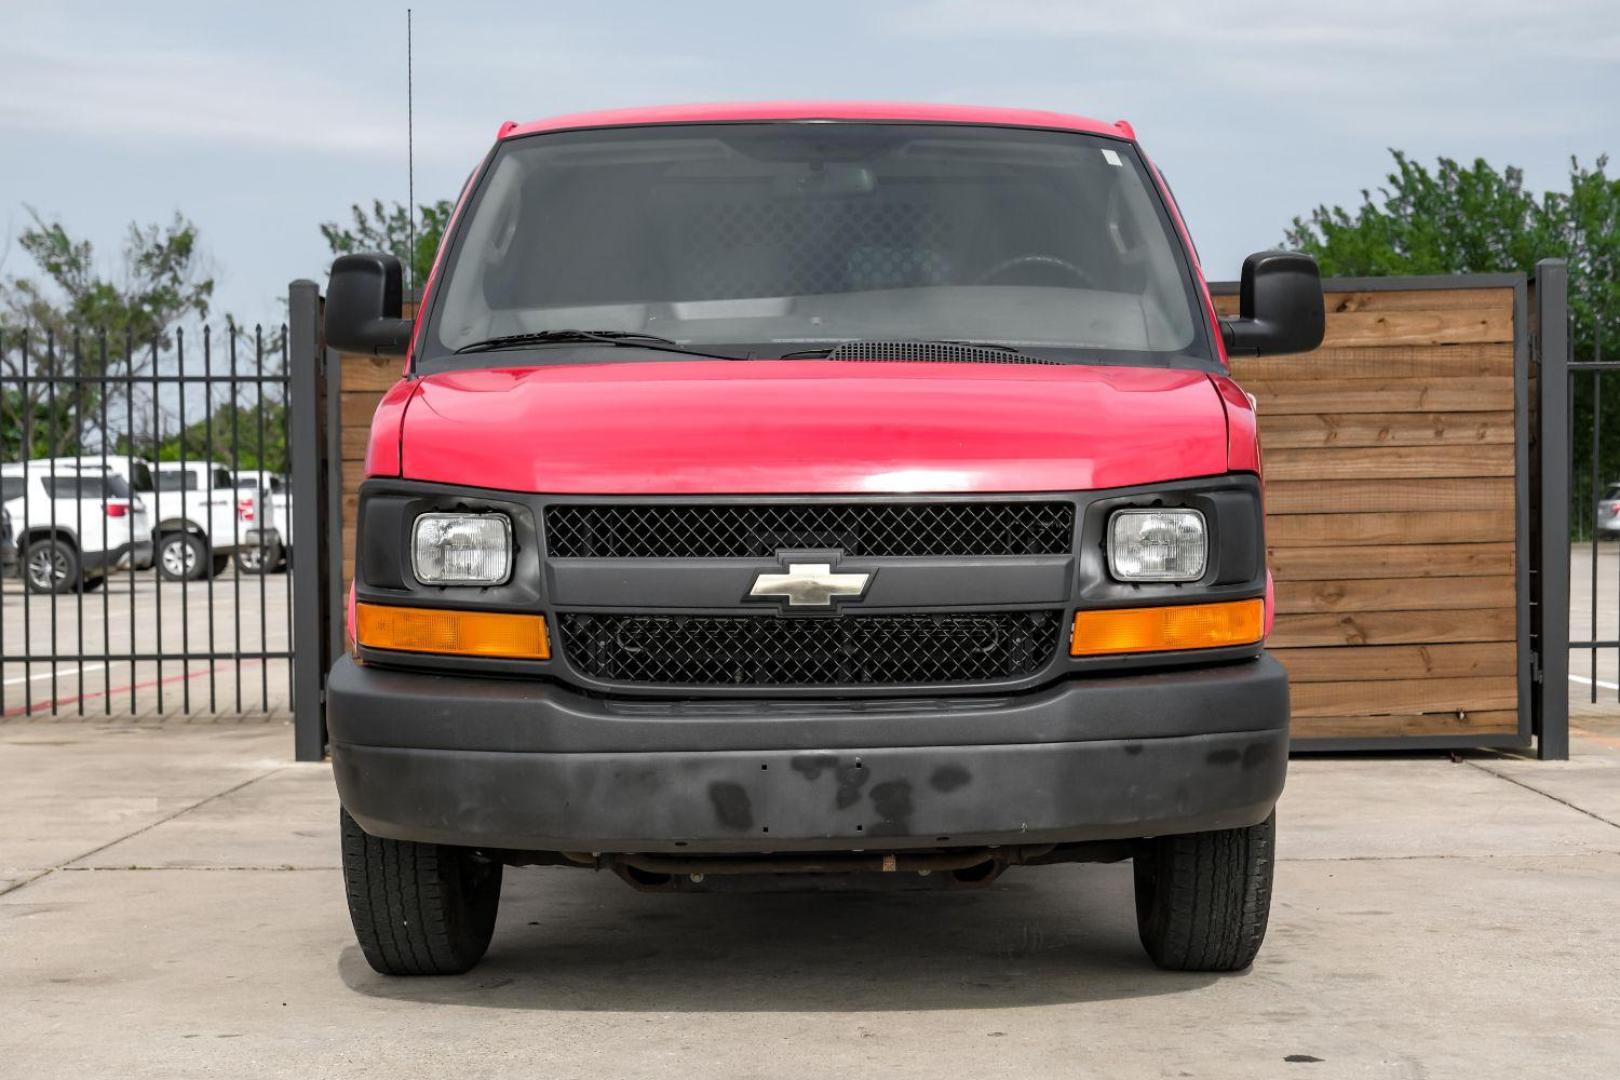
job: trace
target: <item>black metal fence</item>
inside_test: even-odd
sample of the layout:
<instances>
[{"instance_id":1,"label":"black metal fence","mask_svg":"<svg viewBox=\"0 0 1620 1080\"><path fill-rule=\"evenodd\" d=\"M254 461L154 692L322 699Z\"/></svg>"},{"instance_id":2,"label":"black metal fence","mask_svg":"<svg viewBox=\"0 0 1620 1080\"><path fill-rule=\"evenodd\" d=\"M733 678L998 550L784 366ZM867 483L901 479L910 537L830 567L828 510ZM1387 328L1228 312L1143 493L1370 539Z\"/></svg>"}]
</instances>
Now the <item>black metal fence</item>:
<instances>
[{"instance_id":1,"label":"black metal fence","mask_svg":"<svg viewBox=\"0 0 1620 1080\"><path fill-rule=\"evenodd\" d=\"M123 331L24 328L0 332L0 480L10 535L0 593L0 716L279 712L293 709L292 643L291 519L296 518L289 464L292 422L287 329Z\"/></svg>"},{"instance_id":2,"label":"black metal fence","mask_svg":"<svg viewBox=\"0 0 1620 1080\"><path fill-rule=\"evenodd\" d=\"M1573 654L1567 681L1580 686L1582 697L1595 704L1604 695L1620 700L1620 550L1613 541L1620 539L1620 500L1611 497L1620 478L1613 471L1620 426L1616 405L1620 385L1611 376L1620 370L1620 359L1605 359L1601 324L1584 349L1577 346L1572 322L1564 328L1571 534L1570 585L1570 646Z\"/></svg>"}]
</instances>

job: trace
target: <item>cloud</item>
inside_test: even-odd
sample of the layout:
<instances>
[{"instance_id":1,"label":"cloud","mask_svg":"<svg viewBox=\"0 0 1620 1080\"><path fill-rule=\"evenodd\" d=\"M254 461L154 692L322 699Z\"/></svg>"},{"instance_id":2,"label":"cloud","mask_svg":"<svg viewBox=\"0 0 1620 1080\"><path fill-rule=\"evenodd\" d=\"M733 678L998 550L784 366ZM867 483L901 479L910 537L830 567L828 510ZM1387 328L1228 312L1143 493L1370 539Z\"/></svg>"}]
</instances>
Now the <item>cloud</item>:
<instances>
[{"instance_id":1,"label":"cloud","mask_svg":"<svg viewBox=\"0 0 1620 1080\"><path fill-rule=\"evenodd\" d=\"M80 55L0 45L0 69L7 74L0 86L0 128L121 139L181 139L230 142L270 150L298 150L350 156L403 151L405 136L397 105L370 100L349 86L322 75L292 70L255 56L168 50Z\"/></svg>"},{"instance_id":2,"label":"cloud","mask_svg":"<svg viewBox=\"0 0 1620 1080\"><path fill-rule=\"evenodd\" d=\"M1097 41L1143 39L1194 46L1240 46L1246 51L1265 51L1283 47L1314 46L1332 51L1353 50L1404 53L1446 51L1490 45L1494 51L1513 51L1520 54L1609 60L1620 54L1620 20L1616 20L1612 0L1428 0L1363 0L1355 4L1300 3L1296 0L1230 0L1217 8L1206 0L1161 0L1148 4L1123 5L1111 2L1063 0L1001 0L989 6L981 0L923 0L892 11L885 24L892 30L922 36L1079 38Z\"/></svg>"}]
</instances>

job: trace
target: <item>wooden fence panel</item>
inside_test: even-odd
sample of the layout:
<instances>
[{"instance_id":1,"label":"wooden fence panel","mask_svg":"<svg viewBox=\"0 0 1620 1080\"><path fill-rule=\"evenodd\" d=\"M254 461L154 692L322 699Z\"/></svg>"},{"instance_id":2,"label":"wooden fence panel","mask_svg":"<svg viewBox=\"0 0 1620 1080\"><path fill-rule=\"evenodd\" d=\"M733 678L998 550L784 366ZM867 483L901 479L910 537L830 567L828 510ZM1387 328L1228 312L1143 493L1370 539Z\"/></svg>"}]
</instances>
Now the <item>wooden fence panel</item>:
<instances>
[{"instance_id":1,"label":"wooden fence panel","mask_svg":"<svg viewBox=\"0 0 1620 1080\"><path fill-rule=\"evenodd\" d=\"M1232 373L1257 402L1266 477L1268 555L1276 583L1278 616L1270 647L1291 673L1295 739L1502 738L1520 733L1516 516L1515 376L1516 291L1509 283L1480 288L1336 289L1329 279L1325 345L1312 355L1235 359ZM1227 287L1215 299L1222 314L1235 312L1237 296Z\"/></svg>"}]
</instances>

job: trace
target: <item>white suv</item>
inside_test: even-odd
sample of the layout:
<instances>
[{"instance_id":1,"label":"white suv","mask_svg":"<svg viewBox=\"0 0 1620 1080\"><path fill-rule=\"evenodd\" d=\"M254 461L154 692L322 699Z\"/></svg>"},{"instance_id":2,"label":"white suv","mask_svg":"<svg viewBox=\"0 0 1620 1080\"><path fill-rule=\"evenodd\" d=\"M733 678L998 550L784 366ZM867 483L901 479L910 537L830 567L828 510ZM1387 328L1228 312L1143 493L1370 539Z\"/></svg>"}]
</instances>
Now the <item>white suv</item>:
<instances>
[{"instance_id":1,"label":"white suv","mask_svg":"<svg viewBox=\"0 0 1620 1080\"><path fill-rule=\"evenodd\" d=\"M29 590L38 593L65 593L99 585L110 572L130 567L143 569L152 565L151 527L144 502L132 492L115 461L96 458L61 458L0 465L0 502L11 518L22 579Z\"/></svg>"}]
</instances>

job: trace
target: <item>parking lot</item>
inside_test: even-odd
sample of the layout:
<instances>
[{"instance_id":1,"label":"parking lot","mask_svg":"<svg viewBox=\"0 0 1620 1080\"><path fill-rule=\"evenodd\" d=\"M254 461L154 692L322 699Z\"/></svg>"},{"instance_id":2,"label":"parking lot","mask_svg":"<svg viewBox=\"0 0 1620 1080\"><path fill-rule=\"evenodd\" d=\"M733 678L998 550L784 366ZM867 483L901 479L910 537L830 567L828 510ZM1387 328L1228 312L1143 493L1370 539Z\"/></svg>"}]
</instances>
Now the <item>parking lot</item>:
<instances>
[{"instance_id":1,"label":"parking lot","mask_svg":"<svg viewBox=\"0 0 1620 1080\"><path fill-rule=\"evenodd\" d=\"M291 577L284 573L261 576L237 575L233 567L212 581L161 584L152 571L113 574L97 591L54 597L26 594L19 581L6 580L0 598L0 652L8 656L84 656L84 662L10 662L0 665L4 717L150 716L286 716L290 707L289 663L283 659L262 660L258 654L288 651ZM111 661L106 655L133 654L214 654L214 659Z\"/></svg>"}]
</instances>

